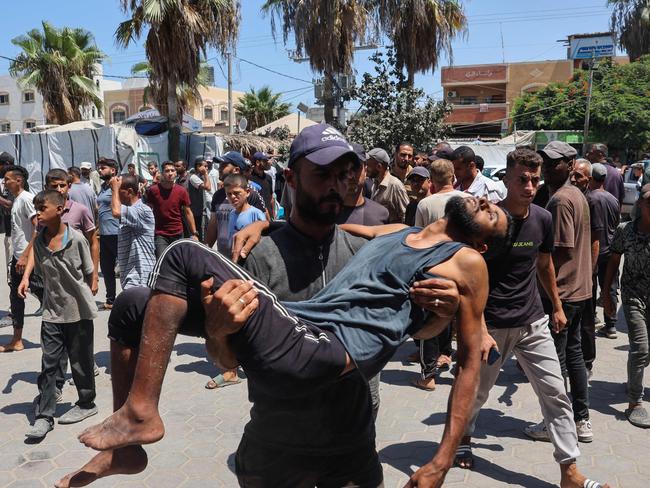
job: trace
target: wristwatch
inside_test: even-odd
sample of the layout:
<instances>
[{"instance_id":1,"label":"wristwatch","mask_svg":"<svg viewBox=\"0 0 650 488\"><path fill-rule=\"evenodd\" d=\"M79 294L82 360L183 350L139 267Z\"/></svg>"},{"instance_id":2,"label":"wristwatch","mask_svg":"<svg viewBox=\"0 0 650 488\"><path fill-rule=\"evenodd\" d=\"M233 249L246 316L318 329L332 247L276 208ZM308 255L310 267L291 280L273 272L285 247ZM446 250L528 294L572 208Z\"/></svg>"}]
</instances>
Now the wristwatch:
<instances>
[{"instance_id":1,"label":"wristwatch","mask_svg":"<svg viewBox=\"0 0 650 488\"><path fill-rule=\"evenodd\" d=\"M197 237L199 236L199 232L198 231L194 231L193 233L192 231L192 235Z\"/></svg>"}]
</instances>

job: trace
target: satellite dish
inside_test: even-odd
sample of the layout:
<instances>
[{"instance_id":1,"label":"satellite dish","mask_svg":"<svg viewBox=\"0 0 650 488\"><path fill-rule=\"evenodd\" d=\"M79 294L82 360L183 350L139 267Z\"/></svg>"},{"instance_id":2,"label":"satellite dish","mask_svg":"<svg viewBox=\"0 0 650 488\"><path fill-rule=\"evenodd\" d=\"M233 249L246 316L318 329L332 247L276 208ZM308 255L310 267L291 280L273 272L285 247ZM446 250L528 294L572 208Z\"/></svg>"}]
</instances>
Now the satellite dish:
<instances>
[{"instance_id":1,"label":"satellite dish","mask_svg":"<svg viewBox=\"0 0 650 488\"><path fill-rule=\"evenodd\" d=\"M246 118L245 117L241 117L238 124L239 131L243 133L246 129L248 125L248 122Z\"/></svg>"}]
</instances>

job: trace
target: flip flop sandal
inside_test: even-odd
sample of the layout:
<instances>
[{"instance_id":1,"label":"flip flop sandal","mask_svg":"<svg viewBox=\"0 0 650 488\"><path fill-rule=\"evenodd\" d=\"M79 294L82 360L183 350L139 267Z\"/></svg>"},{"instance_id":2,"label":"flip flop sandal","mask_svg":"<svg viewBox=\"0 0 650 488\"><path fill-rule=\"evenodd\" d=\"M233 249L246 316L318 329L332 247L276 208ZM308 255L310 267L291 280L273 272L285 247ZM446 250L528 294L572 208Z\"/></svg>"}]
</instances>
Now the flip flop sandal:
<instances>
[{"instance_id":1,"label":"flip flop sandal","mask_svg":"<svg viewBox=\"0 0 650 488\"><path fill-rule=\"evenodd\" d=\"M452 363L452 360L449 356L445 356L449 359L447 360L449 361L445 360L438 359L435 366L438 371L448 371Z\"/></svg>"},{"instance_id":2,"label":"flip flop sandal","mask_svg":"<svg viewBox=\"0 0 650 488\"><path fill-rule=\"evenodd\" d=\"M427 386L424 382L428 380L429 379L425 379L419 378L417 379L412 381L411 384L417 388L427 391L434 391L436 388L435 381L433 386Z\"/></svg>"},{"instance_id":3,"label":"flip flop sandal","mask_svg":"<svg viewBox=\"0 0 650 488\"><path fill-rule=\"evenodd\" d=\"M602 488L602 486L599 482L588 479L586 479L583 484L583 488Z\"/></svg>"},{"instance_id":4,"label":"flip flop sandal","mask_svg":"<svg viewBox=\"0 0 650 488\"><path fill-rule=\"evenodd\" d=\"M472 453L471 444L460 444L456 451L456 455L454 461L454 466L458 467L462 469L473 469L474 462L474 458ZM466 465L460 465L461 461ZM589 487L587 488L593 488ZM593 487L594 488L598 487Z\"/></svg>"},{"instance_id":5,"label":"flip flop sandal","mask_svg":"<svg viewBox=\"0 0 650 488\"><path fill-rule=\"evenodd\" d=\"M238 378L234 380L226 380L222 374L219 374L213 378L206 383L205 388L208 389L214 389L234 385L241 383L241 380Z\"/></svg>"}]
</instances>

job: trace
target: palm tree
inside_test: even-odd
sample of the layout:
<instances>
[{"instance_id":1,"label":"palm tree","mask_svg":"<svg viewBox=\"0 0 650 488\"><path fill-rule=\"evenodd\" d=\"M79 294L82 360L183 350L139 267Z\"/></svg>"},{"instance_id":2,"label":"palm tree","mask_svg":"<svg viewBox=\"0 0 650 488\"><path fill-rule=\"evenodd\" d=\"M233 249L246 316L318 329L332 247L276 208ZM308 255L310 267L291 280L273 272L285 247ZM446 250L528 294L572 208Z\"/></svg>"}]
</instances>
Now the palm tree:
<instances>
[{"instance_id":1,"label":"palm tree","mask_svg":"<svg viewBox=\"0 0 650 488\"><path fill-rule=\"evenodd\" d=\"M237 114L246 117L249 124L249 130L253 130L289 114L292 104L280 102L281 93L274 94L268 86L265 86L256 91L252 88L240 98L238 104L234 107Z\"/></svg>"},{"instance_id":2,"label":"palm tree","mask_svg":"<svg viewBox=\"0 0 650 488\"><path fill-rule=\"evenodd\" d=\"M98 64L106 57L96 46L93 35L84 29L66 27L59 29L44 21L42 25L43 30L33 29L26 34L13 39L11 43L23 49L10 64L9 70L11 75L19 78L20 85L24 87L34 87L43 95L45 116L48 122L61 125L82 119L82 109L91 105L95 106L99 112L102 108L102 101L92 77L97 73Z\"/></svg>"},{"instance_id":3,"label":"palm tree","mask_svg":"<svg viewBox=\"0 0 650 488\"><path fill-rule=\"evenodd\" d=\"M178 98L178 85L185 85L199 100L198 85L198 77L207 46L215 47L222 56L234 48L238 33L240 14L239 0L120 0L122 9L132 17L121 23L114 34L118 45L126 47L133 41L140 38L148 27L145 45L145 50L150 66L150 83L166 93L166 103L158 106L162 113L167 115L169 120L169 153L171 160L179 159L180 149L181 104Z\"/></svg>"},{"instance_id":4,"label":"palm tree","mask_svg":"<svg viewBox=\"0 0 650 488\"><path fill-rule=\"evenodd\" d=\"M395 52L399 68L406 68L409 86L413 86L415 73L435 69L438 63L440 52L445 52L451 59L452 53L451 41L459 34L466 32L467 19L462 6L458 0L376 0L382 25L382 30L392 42Z\"/></svg>"},{"instance_id":5,"label":"palm tree","mask_svg":"<svg viewBox=\"0 0 650 488\"><path fill-rule=\"evenodd\" d=\"M151 103L157 107L162 107L166 105L167 101L167 92L166 85L152 78L152 72L150 62L144 61L131 66L131 74L136 75L145 75L149 80L149 85L145 88L142 101L144 105ZM176 88L176 95L178 102L180 112L183 113L193 106L200 105L201 99L196 90L183 83L179 83ZM207 87L210 82L209 64L202 60L198 77L197 78L196 87Z\"/></svg>"},{"instance_id":6,"label":"palm tree","mask_svg":"<svg viewBox=\"0 0 650 488\"><path fill-rule=\"evenodd\" d=\"M324 74L324 93L325 120L330 124L333 120L334 99L332 95L334 75L338 73L351 74L355 44L365 40L369 26L376 25L374 17L376 10L370 0L267 0L262 7L262 13L271 14L272 29L276 32L276 18L282 22L283 39L286 44L291 33L293 33L297 57L307 55L312 69Z\"/></svg>"},{"instance_id":7,"label":"palm tree","mask_svg":"<svg viewBox=\"0 0 650 488\"><path fill-rule=\"evenodd\" d=\"M615 6L611 19L611 29L617 33L619 45L626 50L631 62L646 54L650 54L650 0L609 0L607 4Z\"/></svg>"}]
</instances>

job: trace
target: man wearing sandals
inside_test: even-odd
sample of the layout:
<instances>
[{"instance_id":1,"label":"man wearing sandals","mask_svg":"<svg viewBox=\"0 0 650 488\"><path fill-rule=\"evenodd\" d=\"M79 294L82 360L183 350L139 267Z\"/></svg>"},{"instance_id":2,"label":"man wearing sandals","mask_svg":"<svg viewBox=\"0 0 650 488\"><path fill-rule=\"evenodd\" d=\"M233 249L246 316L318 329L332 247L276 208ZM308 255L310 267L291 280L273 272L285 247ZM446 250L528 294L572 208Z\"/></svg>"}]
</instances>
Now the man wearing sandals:
<instances>
[{"instance_id":1,"label":"man wearing sandals","mask_svg":"<svg viewBox=\"0 0 650 488\"><path fill-rule=\"evenodd\" d=\"M540 155L528 149L518 149L508 154L506 175L503 180L508 190L506 199L499 204L511 214L514 220L512 246L503 254L487 261L490 280L490 291L484 315L487 326L482 350L493 344L502 354L493 364L482 364L479 387L469 424L457 452L456 465L467 470L474 466L470 443L480 409L487 399L505 361L514 353L538 397L544 418L541 428L555 447L554 458L560 465L562 488L586 487L595 488L602 485L586 479L576 468L576 459L579 455L578 441L572 408L565 389L559 361L549 327L549 318L544 312L537 286L536 276L553 302L552 327L556 332L565 327L567 322L555 281L555 271L551 255L553 248L553 227L551 213L532 203L540 178L542 159Z\"/></svg>"}]
</instances>

